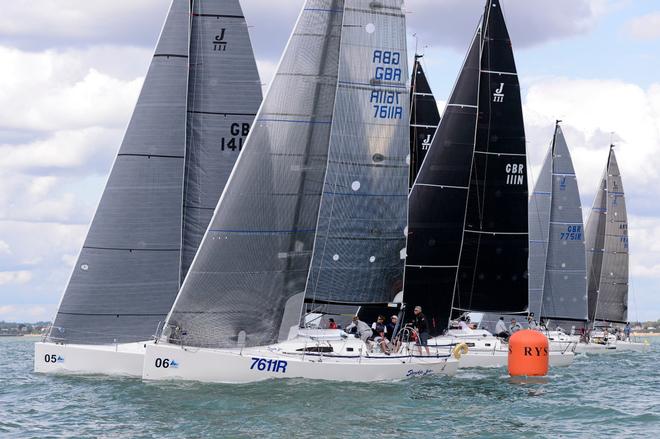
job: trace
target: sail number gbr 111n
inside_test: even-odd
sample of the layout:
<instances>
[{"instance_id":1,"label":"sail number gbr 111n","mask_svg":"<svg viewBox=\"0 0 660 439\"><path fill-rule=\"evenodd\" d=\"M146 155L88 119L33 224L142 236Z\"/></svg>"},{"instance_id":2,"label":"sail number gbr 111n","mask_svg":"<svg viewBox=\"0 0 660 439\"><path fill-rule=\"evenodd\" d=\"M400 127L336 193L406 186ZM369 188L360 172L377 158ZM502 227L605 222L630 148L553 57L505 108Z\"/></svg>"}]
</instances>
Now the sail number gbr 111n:
<instances>
[{"instance_id":1,"label":"sail number gbr 111n","mask_svg":"<svg viewBox=\"0 0 660 439\"><path fill-rule=\"evenodd\" d=\"M388 82L399 84L402 79L401 56L401 52L392 51L374 50L372 58L372 63L375 67L374 78L377 82L387 86ZM374 118L387 119L403 119L403 107L401 104L401 91L372 90L369 103L373 106Z\"/></svg>"}]
</instances>

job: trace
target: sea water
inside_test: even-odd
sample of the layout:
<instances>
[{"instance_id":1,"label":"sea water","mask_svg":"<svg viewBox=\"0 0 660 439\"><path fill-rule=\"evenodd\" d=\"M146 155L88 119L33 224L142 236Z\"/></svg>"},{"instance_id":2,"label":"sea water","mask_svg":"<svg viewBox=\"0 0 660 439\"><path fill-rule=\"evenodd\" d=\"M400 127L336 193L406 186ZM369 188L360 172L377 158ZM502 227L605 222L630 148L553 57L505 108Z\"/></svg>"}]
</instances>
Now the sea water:
<instances>
[{"instance_id":1,"label":"sea water","mask_svg":"<svg viewBox=\"0 0 660 439\"><path fill-rule=\"evenodd\" d=\"M62 437L81 438L223 438L259 437L294 438L421 438L468 437L472 438L573 437L660 438L660 340L651 340L651 349L645 353L620 353L596 356L578 355L572 367L552 369L544 383L514 383L503 369L476 369L461 371L454 377L429 377L393 383L362 384L296 380L270 381L247 385L220 385L174 382L145 383L140 380L100 377L50 376L33 373L33 338L0 338L0 438Z\"/></svg>"}]
</instances>

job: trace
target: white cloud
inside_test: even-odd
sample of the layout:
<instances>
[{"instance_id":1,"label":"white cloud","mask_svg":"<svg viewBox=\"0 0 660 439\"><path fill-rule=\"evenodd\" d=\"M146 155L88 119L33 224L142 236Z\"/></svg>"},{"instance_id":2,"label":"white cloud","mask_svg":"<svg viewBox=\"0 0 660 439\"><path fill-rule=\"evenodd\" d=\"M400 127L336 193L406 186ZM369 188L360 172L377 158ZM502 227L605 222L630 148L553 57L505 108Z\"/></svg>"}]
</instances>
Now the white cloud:
<instances>
[{"instance_id":1,"label":"white cloud","mask_svg":"<svg viewBox=\"0 0 660 439\"><path fill-rule=\"evenodd\" d=\"M660 38L660 12L656 12L635 18L626 23L625 28L628 34L635 39L644 40L652 40Z\"/></svg>"},{"instance_id":2,"label":"white cloud","mask_svg":"<svg viewBox=\"0 0 660 439\"><path fill-rule=\"evenodd\" d=\"M0 306L0 319L3 320L12 322L33 323L40 321L51 321L55 311L55 306L51 304L13 304Z\"/></svg>"},{"instance_id":3,"label":"white cloud","mask_svg":"<svg viewBox=\"0 0 660 439\"><path fill-rule=\"evenodd\" d=\"M7 305L3 305L5 306L0 306L0 315L4 315L12 313L16 311L16 307L15 306Z\"/></svg>"},{"instance_id":4,"label":"white cloud","mask_svg":"<svg viewBox=\"0 0 660 439\"><path fill-rule=\"evenodd\" d=\"M600 17L609 10L612 2L607 0L556 0L549 2L522 0L502 0L502 5L513 42L516 47L527 47L587 33L594 28ZM475 30L483 11L484 1L449 0L419 0L408 2L407 8L411 13L409 19L411 32L417 32L424 44L450 46L462 52L466 49L472 36L469 32Z\"/></svg>"},{"instance_id":5,"label":"white cloud","mask_svg":"<svg viewBox=\"0 0 660 439\"><path fill-rule=\"evenodd\" d=\"M0 91L0 128L45 131L73 129L96 126L123 127L127 122L137 98L143 80L141 77L128 80L117 79L99 71L92 66L93 59L87 59L84 53L74 51L66 52L50 51L29 53L0 46L0 58L4 64L0 72L0 83L4 84Z\"/></svg>"},{"instance_id":6,"label":"white cloud","mask_svg":"<svg viewBox=\"0 0 660 439\"><path fill-rule=\"evenodd\" d=\"M0 240L0 254L5 254L10 255L11 253L11 249L9 245L4 241Z\"/></svg>"},{"instance_id":7,"label":"white cloud","mask_svg":"<svg viewBox=\"0 0 660 439\"><path fill-rule=\"evenodd\" d=\"M604 169L612 131L617 145L617 156L624 178L624 186L635 202L648 203L640 194L647 196L650 189L660 195L660 176L657 171L660 165L660 86L655 85L646 91L637 85L611 80L581 80L562 78L544 78L529 85L525 103L525 113L530 153L534 165L540 164L549 144L555 119L562 119L564 129L574 160L582 193L590 195L595 192L597 182Z\"/></svg>"},{"instance_id":8,"label":"white cloud","mask_svg":"<svg viewBox=\"0 0 660 439\"><path fill-rule=\"evenodd\" d=\"M170 2L161 0L83 0L13 0L9 2L3 2L0 18L0 34L3 38L26 47L50 45L80 44L81 40L87 43L122 43L141 44L153 46L169 6Z\"/></svg>"},{"instance_id":9,"label":"white cloud","mask_svg":"<svg viewBox=\"0 0 660 439\"><path fill-rule=\"evenodd\" d=\"M32 280L32 273L29 271L21 271L9 272L5 271L0 273L0 285L21 284L26 284Z\"/></svg>"}]
</instances>

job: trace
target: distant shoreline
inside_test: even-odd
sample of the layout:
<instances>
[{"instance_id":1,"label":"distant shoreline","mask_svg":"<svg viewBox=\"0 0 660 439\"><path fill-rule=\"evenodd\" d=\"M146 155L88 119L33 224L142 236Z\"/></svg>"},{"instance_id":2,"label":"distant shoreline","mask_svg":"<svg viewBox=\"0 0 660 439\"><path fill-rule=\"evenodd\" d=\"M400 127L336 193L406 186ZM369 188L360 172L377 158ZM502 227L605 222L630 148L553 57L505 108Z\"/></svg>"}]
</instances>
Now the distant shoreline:
<instances>
[{"instance_id":1,"label":"distant shoreline","mask_svg":"<svg viewBox=\"0 0 660 439\"><path fill-rule=\"evenodd\" d=\"M660 336L660 333L656 332L652 333L631 333L632 336L641 337L656 337Z\"/></svg>"}]
</instances>

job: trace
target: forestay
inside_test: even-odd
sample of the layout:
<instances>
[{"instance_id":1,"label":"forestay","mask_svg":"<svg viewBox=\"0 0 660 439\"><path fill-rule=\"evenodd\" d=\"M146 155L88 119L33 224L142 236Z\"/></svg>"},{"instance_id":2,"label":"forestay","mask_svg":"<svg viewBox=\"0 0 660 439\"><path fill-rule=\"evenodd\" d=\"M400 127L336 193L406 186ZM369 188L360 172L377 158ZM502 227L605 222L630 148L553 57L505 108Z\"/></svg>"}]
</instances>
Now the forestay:
<instances>
[{"instance_id":1,"label":"forestay","mask_svg":"<svg viewBox=\"0 0 660 439\"><path fill-rule=\"evenodd\" d=\"M483 22L476 34L435 137L410 195L410 213L406 273L405 303L422 306L433 325L432 332L439 332L446 328L451 310L472 311L521 312L528 308L527 264L528 254L528 200L525 139L519 85L510 41L498 0L487 1Z\"/></svg>"},{"instance_id":2,"label":"forestay","mask_svg":"<svg viewBox=\"0 0 660 439\"><path fill-rule=\"evenodd\" d=\"M178 291L181 238L181 219L186 117L186 89L188 66L188 40L189 6L187 0L174 0L163 29L139 98L95 215L61 302L48 340L72 343L97 344L146 340L153 334L159 321L164 319Z\"/></svg>"},{"instance_id":3,"label":"forestay","mask_svg":"<svg viewBox=\"0 0 660 439\"><path fill-rule=\"evenodd\" d=\"M218 201L244 143L262 99L261 86L245 18L238 0L192 0L191 34L190 41L190 72L188 92L187 129L183 223L183 239L181 277L183 281L212 216Z\"/></svg>"},{"instance_id":4,"label":"forestay","mask_svg":"<svg viewBox=\"0 0 660 439\"><path fill-rule=\"evenodd\" d=\"M619 323L626 323L628 318L628 282L629 272L628 227L624 189L613 146L610 150L607 166L603 175L587 225L586 233L587 263L589 308L589 320Z\"/></svg>"},{"instance_id":5,"label":"forestay","mask_svg":"<svg viewBox=\"0 0 660 439\"><path fill-rule=\"evenodd\" d=\"M267 345L278 340L283 315L289 299L301 297L297 304L290 304L299 314L310 264L321 198L323 191L336 91L344 0L307 0L299 18L275 76L213 217L168 319L169 327L179 326L185 344L203 347L232 347L240 343L249 346Z\"/></svg>"}]
</instances>

